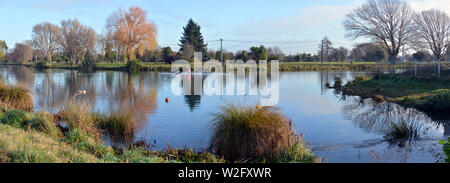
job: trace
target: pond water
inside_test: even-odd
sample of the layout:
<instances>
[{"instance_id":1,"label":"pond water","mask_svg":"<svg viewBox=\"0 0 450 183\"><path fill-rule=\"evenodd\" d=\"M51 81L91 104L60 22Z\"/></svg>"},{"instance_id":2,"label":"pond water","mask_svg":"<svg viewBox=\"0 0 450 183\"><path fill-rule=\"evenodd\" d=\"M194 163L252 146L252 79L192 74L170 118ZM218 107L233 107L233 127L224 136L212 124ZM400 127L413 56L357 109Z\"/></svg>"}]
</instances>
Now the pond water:
<instances>
[{"instance_id":1,"label":"pond water","mask_svg":"<svg viewBox=\"0 0 450 183\"><path fill-rule=\"evenodd\" d=\"M312 147L314 153L322 158L324 162L434 162L439 159L434 155L442 152L442 146L438 144L439 140L447 138L450 133L448 122L442 122L434 121L419 111L412 109L405 109L395 104L386 103L378 104L369 99L361 102L358 97L343 97L332 89L325 88L325 82L333 83L335 77L341 77L345 83L359 74L368 74L363 72L281 72L279 80L280 92L279 102L277 106L285 115L291 118L299 133L303 133L307 143ZM32 68L17 66L0 66L0 74L6 83L23 85L32 90L35 104L35 111L43 110L56 113L64 105L65 101L81 89L87 90L86 98L96 111L106 112L116 110L123 112L131 111L135 113L136 123L138 129L135 140L145 140L158 149L164 149L168 146L182 148L186 147L201 151L207 149L212 130L211 116L227 103L254 103L259 101L260 96L194 96L174 95L171 89L171 84L174 74L170 73L156 72L131 73L116 71L98 71L93 74L79 73L73 70L49 70L39 71ZM411 121L419 125L424 135L419 139L406 142L389 142L383 138L383 130L387 121L398 120ZM249 82L245 78L236 78L237 82ZM170 103L165 102L166 97L170 97Z\"/></svg>"}]
</instances>

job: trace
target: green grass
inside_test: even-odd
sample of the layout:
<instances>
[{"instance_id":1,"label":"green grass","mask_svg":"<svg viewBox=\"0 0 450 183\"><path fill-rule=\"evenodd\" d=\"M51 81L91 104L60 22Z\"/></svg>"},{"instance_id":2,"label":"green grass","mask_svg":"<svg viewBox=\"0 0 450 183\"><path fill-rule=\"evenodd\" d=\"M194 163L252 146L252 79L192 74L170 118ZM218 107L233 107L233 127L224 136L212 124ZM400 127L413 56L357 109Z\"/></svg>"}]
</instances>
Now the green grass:
<instances>
[{"instance_id":1,"label":"green grass","mask_svg":"<svg viewBox=\"0 0 450 183\"><path fill-rule=\"evenodd\" d=\"M446 157L445 159L444 157L444 161L447 163L450 163L450 138L449 136L447 141L443 140L440 141L439 144L443 145L443 151Z\"/></svg>"},{"instance_id":2,"label":"green grass","mask_svg":"<svg viewBox=\"0 0 450 183\"><path fill-rule=\"evenodd\" d=\"M44 133L54 138L57 138L62 136L62 132L60 130L54 123L53 115L46 112L40 112L32 115L31 119L24 123L23 128L26 129L32 129L36 131Z\"/></svg>"},{"instance_id":3,"label":"green grass","mask_svg":"<svg viewBox=\"0 0 450 183\"><path fill-rule=\"evenodd\" d=\"M103 162L93 155L88 153L78 151L68 144L61 142L43 133L31 130L29 131L13 127L8 125L0 124L0 162L25 163L52 163L56 162L61 163L66 163L70 162L72 163L95 162Z\"/></svg>"},{"instance_id":4,"label":"green grass","mask_svg":"<svg viewBox=\"0 0 450 183\"><path fill-rule=\"evenodd\" d=\"M2 112L2 114L0 117L0 123L8 125L19 128L24 127L27 122L30 118L30 115L24 111L16 109L12 109L14 110L8 110L4 112Z\"/></svg>"},{"instance_id":5,"label":"green grass","mask_svg":"<svg viewBox=\"0 0 450 183\"><path fill-rule=\"evenodd\" d=\"M273 107L265 107L259 108L252 106L243 106L229 105L222 108L222 110L214 115L214 132L210 147L217 154L230 162L250 162L254 161L261 162L272 162L280 160L284 160L288 162L310 162L313 156L309 148L305 147L300 136L295 133L291 121L280 113Z\"/></svg>"},{"instance_id":6,"label":"green grass","mask_svg":"<svg viewBox=\"0 0 450 183\"><path fill-rule=\"evenodd\" d=\"M95 134L90 134L86 131L79 128L73 128L63 132L53 124L51 115L47 113L27 113L23 111L13 110L1 110L0 119L6 119L10 114L19 113L24 116L16 117L18 121L11 123L9 119L7 123L0 123L0 162L25 163L97 163L101 162L112 163L168 163L177 162L198 163L196 162L210 163L225 162L216 156L207 152L203 153L196 152L189 149L169 149L166 151L153 151L138 145L132 145L128 148L114 149L101 143L97 138Z\"/></svg>"},{"instance_id":7,"label":"green grass","mask_svg":"<svg viewBox=\"0 0 450 183\"><path fill-rule=\"evenodd\" d=\"M391 77L390 76L378 75L371 79L363 79L359 78L354 81L349 83L342 88L343 94L348 95L354 95L361 96L364 98L372 98L376 96L384 97L387 101L397 103L405 107L414 107L432 116L448 118L450 116L441 116L450 113L450 85L449 81L440 81L435 79L417 78L401 76Z\"/></svg>"}]
</instances>

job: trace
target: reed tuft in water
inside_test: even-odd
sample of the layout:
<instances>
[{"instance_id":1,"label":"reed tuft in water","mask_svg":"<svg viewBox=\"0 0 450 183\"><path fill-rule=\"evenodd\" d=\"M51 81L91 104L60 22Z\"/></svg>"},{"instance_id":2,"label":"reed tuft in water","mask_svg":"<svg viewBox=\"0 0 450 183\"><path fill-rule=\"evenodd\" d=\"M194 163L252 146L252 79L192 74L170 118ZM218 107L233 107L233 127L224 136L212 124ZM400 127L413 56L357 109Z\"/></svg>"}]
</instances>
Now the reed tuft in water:
<instances>
[{"instance_id":1,"label":"reed tuft in water","mask_svg":"<svg viewBox=\"0 0 450 183\"><path fill-rule=\"evenodd\" d=\"M229 105L222 108L221 112L214 114L214 131L210 146L211 150L229 162L267 161L271 162L280 160L301 162L302 161L310 160L312 156L311 150L303 145L302 137L295 133L291 121L280 113L276 107L267 107L257 108L253 106Z\"/></svg>"},{"instance_id":2,"label":"reed tuft in water","mask_svg":"<svg viewBox=\"0 0 450 183\"><path fill-rule=\"evenodd\" d=\"M385 134L385 138L388 140L401 140L399 139L407 140L411 139L418 138L420 137L421 133L420 125L415 122L400 121L399 123L391 122L389 127L386 131Z\"/></svg>"},{"instance_id":3,"label":"reed tuft in water","mask_svg":"<svg viewBox=\"0 0 450 183\"><path fill-rule=\"evenodd\" d=\"M134 137L135 129L135 119L133 113L127 112L115 111L108 114L110 115L105 115L97 113L96 115L98 120L98 125L103 129L109 132L110 135L114 137L121 137L132 138Z\"/></svg>"}]
</instances>

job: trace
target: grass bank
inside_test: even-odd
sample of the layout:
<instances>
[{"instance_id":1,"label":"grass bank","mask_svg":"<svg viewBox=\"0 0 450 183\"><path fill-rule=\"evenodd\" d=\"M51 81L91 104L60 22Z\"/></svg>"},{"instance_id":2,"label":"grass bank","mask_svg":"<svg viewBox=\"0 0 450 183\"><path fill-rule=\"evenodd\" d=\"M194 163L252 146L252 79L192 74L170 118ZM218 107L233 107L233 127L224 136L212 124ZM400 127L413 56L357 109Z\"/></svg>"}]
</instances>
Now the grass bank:
<instances>
[{"instance_id":1,"label":"grass bank","mask_svg":"<svg viewBox=\"0 0 450 183\"><path fill-rule=\"evenodd\" d=\"M29 113L15 109L9 110L5 109L1 109L0 114L0 163L12 162L17 163L96 163L100 162L111 163L163 163L186 162L225 162L216 156L206 152L202 153L195 152L190 149L169 149L166 151L157 151L149 150L145 143L141 142L135 143L126 148L116 148L104 145L94 134L90 134L88 130L84 130L78 127L63 129L54 122L51 114L39 113Z\"/></svg>"},{"instance_id":2,"label":"grass bank","mask_svg":"<svg viewBox=\"0 0 450 183\"><path fill-rule=\"evenodd\" d=\"M377 64L374 62L322 62L324 63L316 62L281 62L279 67L281 71L324 71L322 70L331 71L360 70L367 70L371 69L380 68L388 69L390 65L384 64ZM139 71L152 71L171 72L171 64L167 64L162 62L141 62L140 64ZM79 65L71 65L68 63L56 63L49 65L50 64L43 65L39 65L35 63L27 64L10 64L0 63L2 65L23 65L31 67L36 67L50 69L79 69L81 64ZM129 70L128 65L122 62L114 63L105 62L95 63L97 70ZM270 70L270 64L269 67Z\"/></svg>"},{"instance_id":3,"label":"grass bank","mask_svg":"<svg viewBox=\"0 0 450 183\"><path fill-rule=\"evenodd\" d=\"M380 98L387 100L387 101L399 104L405 107L412 107L420 110L435 118L443 118L445 119L450 118L449 113L450 115L450 81L446 80L438 80L431 78L417 78L399 75L394 76L382 75L376 75L375 77L369 78L357 77L354 81L347 84L342 88L343 94L360 96L364 98L373 98L383 102ZM441 73L450 73L450 70L445 70Z\"/></svg>"}]
</instances>

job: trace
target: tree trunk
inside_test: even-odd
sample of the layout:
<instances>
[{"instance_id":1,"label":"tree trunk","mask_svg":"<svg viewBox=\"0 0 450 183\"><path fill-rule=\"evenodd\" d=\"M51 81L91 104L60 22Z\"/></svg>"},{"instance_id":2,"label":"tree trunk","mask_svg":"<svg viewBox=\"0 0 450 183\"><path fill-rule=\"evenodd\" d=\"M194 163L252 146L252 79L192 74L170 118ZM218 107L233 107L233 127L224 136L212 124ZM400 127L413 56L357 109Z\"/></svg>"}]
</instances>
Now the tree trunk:
<instances>
[{"instance_id":1,"label":"tree trunk","mask_svg":"<svg viewBox=\"0 0 450 183\"><path fill-rule=\"evenodd\" d=\"M391 73L393 77L395 74L395 69L396 59L396 55L390 54L389 59L389 61L391 65Z\"/></svg>"},{"instance_id":2,"label":"tree trunk","mask_svg":"<svg viewBox=\"0 0 450 183\"><path fill-rule=\"evenodd\" d=\"M47 53L47 60L51 66L52 63L52 58L51 53Z\"/></svg>"}]
</instances>

